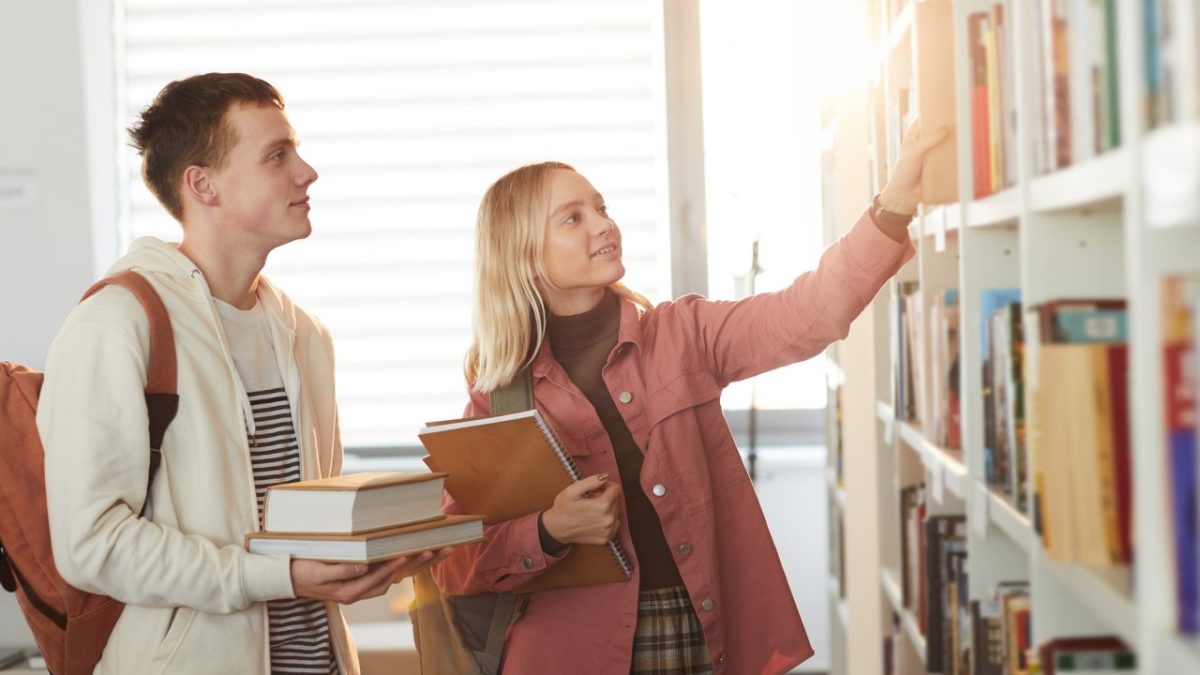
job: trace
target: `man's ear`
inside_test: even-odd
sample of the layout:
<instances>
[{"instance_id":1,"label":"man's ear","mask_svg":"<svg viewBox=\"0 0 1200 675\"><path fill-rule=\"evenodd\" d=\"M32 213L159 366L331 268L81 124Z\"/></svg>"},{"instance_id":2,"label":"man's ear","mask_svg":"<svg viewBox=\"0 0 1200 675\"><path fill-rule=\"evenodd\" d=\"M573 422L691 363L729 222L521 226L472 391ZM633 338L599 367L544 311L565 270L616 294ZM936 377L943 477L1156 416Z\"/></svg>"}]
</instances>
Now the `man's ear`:
<instances>
[{"instance_id":1,"label":"man's ear","mask_svg":"<svg viewBox=\"0 0 1200 675\"><path fill-rule=\"evenodd\" d=\"M184 197L208 206L215 206L219 203L216 187L210 177L208 168L195 165L191 165L184 170L182 177L182 187L181 191Z\"/></svg>"}]
</instances>

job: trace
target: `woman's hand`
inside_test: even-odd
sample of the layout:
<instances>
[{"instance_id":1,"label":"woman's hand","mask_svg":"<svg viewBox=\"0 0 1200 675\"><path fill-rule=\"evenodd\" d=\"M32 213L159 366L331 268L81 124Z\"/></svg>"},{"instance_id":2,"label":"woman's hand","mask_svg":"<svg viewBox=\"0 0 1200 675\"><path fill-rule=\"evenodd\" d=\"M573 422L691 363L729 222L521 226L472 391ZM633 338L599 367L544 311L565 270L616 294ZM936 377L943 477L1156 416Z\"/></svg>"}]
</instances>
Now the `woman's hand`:
<instances>
[{"instance_id":1,"label":"woman's hand","mask_svg":"<svg viewBox=\"0 0 1200 675\"><path fill-rule=\"evenodd\" d=\"M919 120L911 125L903 138L898 159L892 168L888 182L879 194L880 206L887 211L907 215L915 213L917 205L922 199L921 186L921 176L926 153L946 140L950 135L950 127L943 127L928 135L923 135Z\"/></svg>"},{"instance_id":2,"label":"woman's hand","mask_svg":"<svg viewBox=\"0 0 1200 675\"><path fill-rule=\"evenodd\" d=\"M556 540L565 544L604 544L614 535L618 527L619 501L623 493L618 483L609 481L606 473L585 478L570 485L557 495L553 505L542 514L542 523L548 533Z\"/></svg>"}]
</instances>

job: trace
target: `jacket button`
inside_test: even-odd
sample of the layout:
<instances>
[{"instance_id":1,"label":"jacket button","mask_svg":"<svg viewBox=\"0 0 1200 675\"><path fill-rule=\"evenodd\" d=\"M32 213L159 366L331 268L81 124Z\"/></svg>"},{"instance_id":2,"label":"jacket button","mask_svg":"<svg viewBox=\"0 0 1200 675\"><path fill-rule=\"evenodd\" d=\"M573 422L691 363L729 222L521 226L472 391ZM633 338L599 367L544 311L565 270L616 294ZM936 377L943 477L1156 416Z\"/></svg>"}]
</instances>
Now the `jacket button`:
<instances>
[{"instance_id":1,"label":"jacket button","mask_svg":"<svg viewBox=\"0 0 1200 675\"><path fill-rule=\"evenodd\" d=\"M720 655L718 659L718 663L722 663L722 664L726 661L726 657L724 654Z\"/></svg>"},{"instance_id":2,"label":"jacket button","mask_svg":"<svg viewBox=\"0 0 1200 675\"><path fill-rule=\"evenodd\" d=\"M522 566L526 569L532 569L534 565L533 559L529 556L524 556L521 560Z\"/></svg>"},{"instance_id":3,"label":"jacket button","mask_svg":"<svg viewBox=\"0 0 1200 675\"><path fill-rule=\"evenodd\" d=\"M629 391L624 391L619 394L619 401L623 404L627 404L631 402L633 397Z\"/></svg>"},{"instance_id":4,"label":"jacket button","mask_svg":"<svg viewBox=\"0 0 1200 675\"><path fill-rule=\"evenodd\" d=\"M679 546L680 553L686 556L691 554L693 549L691 545L686 543Z\"/></svg>"},{"instance_id":5,"label":"jacket button","mask_svg":"<svg viewBox=\"0 0 1200 675\"><path fill-rule=\"evenodd\" d=\"M712 611L714 607L714 602L710 599L704 599L701 604L701 608L705 611Z\"/></svg>"},{"instance_id":6,"label":"jacket button","mask_svg":"<svg viewBox=\"0 0 1200 675\"><path fill-rule=\"evenodd\" d=\"M658 497L662 497L666 494L667 490L665 486L661 484L655 484L652 488L652 493Z\"/></svg>"}]
</instances>

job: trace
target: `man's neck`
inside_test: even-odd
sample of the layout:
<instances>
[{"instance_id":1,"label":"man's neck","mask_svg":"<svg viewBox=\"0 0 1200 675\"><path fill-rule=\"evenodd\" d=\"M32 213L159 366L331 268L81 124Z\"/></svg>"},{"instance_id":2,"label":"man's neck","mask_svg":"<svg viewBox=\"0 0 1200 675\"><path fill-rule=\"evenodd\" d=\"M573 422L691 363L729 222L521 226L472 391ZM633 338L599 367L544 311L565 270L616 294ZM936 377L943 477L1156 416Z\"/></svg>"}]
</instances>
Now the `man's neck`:
<instances>
[{"instance_id":1,"label":"man's neck","mask_svg":"<svg viewBox=\"0 0 1200 675\"><path fill-rule=\"evenodd\" d=\"M255 306L260 273L267 257L247 247L229 247L201 237L189 237L185 227L185 234L179 250L203 272L213 296L239 309L250 309Z\"/></svg>"}]
</instances>

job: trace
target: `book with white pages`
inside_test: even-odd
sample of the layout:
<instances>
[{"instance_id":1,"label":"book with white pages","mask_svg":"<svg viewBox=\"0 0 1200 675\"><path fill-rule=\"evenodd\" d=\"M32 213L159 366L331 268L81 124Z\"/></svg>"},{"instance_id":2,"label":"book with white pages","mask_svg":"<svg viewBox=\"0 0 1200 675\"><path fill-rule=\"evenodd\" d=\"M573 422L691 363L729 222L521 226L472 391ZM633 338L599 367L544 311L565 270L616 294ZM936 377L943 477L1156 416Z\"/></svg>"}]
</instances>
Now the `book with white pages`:
<instances>
[{"instance_id":1,"label":"book with white pages","mask_svg":"<svg viewBox=\"0 0 1200 675\"><path fill-rule=\"evenodd\" d=\"M264 505L263 528L265 532L351 534L431 520L442 516L441 504L445 473L390 472L365 472L277 485L269 487Z\"/></svg>"},{"instance_id":2,"label":"book with white pages","mask_svg":"<svg viewBox=\"0 0 1200 675\"><path fill-rule=\"evenodd\" d=\"M246 535L246 548L250 553L265 555L288 555L294 558L333 562L371 563L382 560L479 541L483 538L483 522L481 517L452 515L418 523L355 534L288 533L258 532Z\"/></svg>"}]
</instances>

